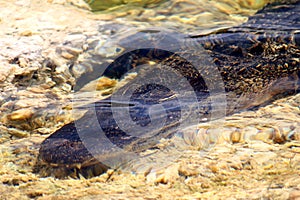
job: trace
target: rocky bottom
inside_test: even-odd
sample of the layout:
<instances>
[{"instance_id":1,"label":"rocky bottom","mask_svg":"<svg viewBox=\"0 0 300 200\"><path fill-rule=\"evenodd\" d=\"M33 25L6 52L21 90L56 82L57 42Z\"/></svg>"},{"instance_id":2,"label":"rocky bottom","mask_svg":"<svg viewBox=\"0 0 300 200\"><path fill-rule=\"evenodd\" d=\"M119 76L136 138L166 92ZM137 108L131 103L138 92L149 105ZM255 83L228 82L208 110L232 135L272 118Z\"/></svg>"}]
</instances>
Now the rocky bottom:
<instances>
[{"instance_id":1,"label":"rocky bottom","mask_svg":"<svg viewBox=\"0 0 300 200\"><path fill-rule=\"evenodd\" d=\"M43 199L93 199L97 198L106 199L122 199L126 198L145 199L172 199L176 198L183 199L199 198L210 199L224 199L228 198L239 199L245 198L249 199L297 199L300 195L300 179L299 175L300 167L299 116L299 109L300 93L299 95L278 100L272 104L254 111L248 111L230 116L225 120L224 125L227 129L217 143L207 151L200 150L201 142L194 141L186 151L177 159L164 168L140 173L132 173L127 170L109 170L102 175L87 179L82 176L76 179L69 177L62 179L51 177L46 178L32 172L38 152L39 146L45 136L33 135L31 137L7 142L2 145L0 162L1 170L0 179L1 183L0 190L2 199L28 199L32 198ZM199 131L216 129L213 124L199 127ZM147 166L147 163L136 163L132 166ZM243 133L240 137L238 133Z\"/></svg>"},{"instance_id":2,"label":"rocky bottom","mask_svg":"<svg viewBox=\"0 0 300 200\"><path fill-rule=\"evenodd\" d=\"M64 114L49 106L50 103L64 102L69 99L68 95L71 89L68 77L63 74L67 65L63 62L56 60L58 67L55 71L51 71L53 62L44 63L41 71L42 61L46 60L67 35L71 32L94 32L98 30L96 19L105 21L114 21L114 15L93 15L86 11L81 10L68 5L67 1L42 1L34 0L4 1L0 0L0 9L1 45L10 47L1 50L0 57L1 66L0 71L1 97L1 115L7 115L4 121L1 116L0 128L0 199L145 199L300 199L300 107L300 94L275 101L271 104L254 111L243 112L227 117L222 126L222 137L213 137L214 133L220 132L219 121L198 125L198 131L185 139L189 146L181 155L165 166L151 171L147 169L148 163L141 160L130 165L128 169L118 170L109 170L102 175L86 179L80 175L76 179L69 177L58 179L51 176L47 177L33 172L41 142L51 133L69 121L67 105ZM30 125L40 127L31 132L27 122L35 117L33 108L48 109L50 115L39 121L34 121ZM211 136L211 142L216 144L207 150L203 151L203 135ZM45 79L41 79L42 84L34 83L36 74ZM164 163L165 157L156 157L156 163ZM141 169L146 173L133 173L129 169ZM140 15L134 12L124 12L123 15ZM72 59L72 55L63 52L65 58ZM201 19L212 16L205 12ZM177 3L188 3L189 1L178 0ZM224 13L230 13L232 9L224 9ZM149 15L153 12L148 10L145 14ZM58 114L62 115L53 119Z\"/></svg>"}]
</instances>

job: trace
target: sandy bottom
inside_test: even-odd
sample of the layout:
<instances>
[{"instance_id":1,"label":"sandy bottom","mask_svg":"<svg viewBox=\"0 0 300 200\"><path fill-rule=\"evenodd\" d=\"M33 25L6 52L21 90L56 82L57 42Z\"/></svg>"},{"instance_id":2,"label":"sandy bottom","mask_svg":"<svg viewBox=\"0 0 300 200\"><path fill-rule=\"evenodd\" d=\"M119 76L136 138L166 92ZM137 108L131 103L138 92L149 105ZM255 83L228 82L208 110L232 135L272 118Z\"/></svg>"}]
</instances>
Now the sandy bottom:
<instances>
[{"instance_id":1,"label":"sandy bottom","mask_svg":"<svg viewBox=\"0 0 300 200\"><path fill-rule=\"evenodd\" d=\"M45 85L40 84L35 87L26 85L33 76L28 76L48 57L53 57L57 45L61 44L70 32L82 31L91 33L97 31L96 20L111 21L115 17L111 15L93 15L88 11L71 5L65 1L42 1L34 0L6 1L0 0L0 45L3 49L0 53L1 114L0 137L0 199L142 199L300 199L300 94L278 100L271 104L254 111L248 111L227 117L224 123L225 130L222 137L207 151L200 150L201 142L195 142L177 158L166 166L151 172L136 174L121 170L114 171L110 170L103 175L89 179L77 179L67 178L63 180L50 177L43 178L32 172L37 157L40 144L51 132L60 127L69 120L67 111L54 119L50 117L43 127L39 127L34 131L30 131L25 122L33 116L31 108L35 106L45 108L44 104L52 99L63 102L69 99L70 87L65 76L56 75L52 82L45 78ZM203 131L218 132L217 122L199 125L199 136ZM58 59L63 72L63 66L73 55L63 54L64 60ZM48 78L46 71L36 71ZM12 61L18 56L22 58L17 62ZM39 126L41 122L34 121L34 125ZM47 87L52 84L59 86ZM142 164L136 163L137 167Z\"/></svg>"}]
</instances>

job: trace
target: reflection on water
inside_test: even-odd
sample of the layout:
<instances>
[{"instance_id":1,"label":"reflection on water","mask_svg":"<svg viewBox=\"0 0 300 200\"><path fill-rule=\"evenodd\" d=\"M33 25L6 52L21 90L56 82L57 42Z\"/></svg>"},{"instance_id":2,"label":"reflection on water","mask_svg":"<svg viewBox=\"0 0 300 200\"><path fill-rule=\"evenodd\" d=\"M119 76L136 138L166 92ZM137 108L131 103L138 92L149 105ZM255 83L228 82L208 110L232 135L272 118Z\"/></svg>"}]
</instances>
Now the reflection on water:
<instances>
[{"instance_id":1,"label":"reflection on water","mask_svg":"<svg viewBox=\"0 0 300 200\"><path fill-rule=\"evenodd\" d=\"M162 0L129 0L125 1L117 0L86 0L94 11L98 11L97 14L112 14L116 19L116 20L136 25L140 27L143 26L147 27L151 26L168 28L183 32L197 32L197 34L204 32L205 33L219 29L231 27L242 23L246 21L248 16L252 15L259 9L268 3L275 0L236 0L232 1L226 0L217 1L201 0L168 0L170 1Z\"/></svg>"}]
</instances>

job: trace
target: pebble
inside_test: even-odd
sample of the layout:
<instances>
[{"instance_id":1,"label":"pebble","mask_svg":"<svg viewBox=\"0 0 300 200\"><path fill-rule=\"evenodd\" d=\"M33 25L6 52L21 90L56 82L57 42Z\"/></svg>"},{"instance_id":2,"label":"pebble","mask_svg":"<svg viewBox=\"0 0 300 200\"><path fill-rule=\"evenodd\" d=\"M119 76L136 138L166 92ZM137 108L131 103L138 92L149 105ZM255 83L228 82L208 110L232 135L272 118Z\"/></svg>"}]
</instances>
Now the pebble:
<instances>
[{"instance_id":1,"label":"pebble","mask_svg":"<svg viewBox=\"0 0 300 200\"><path fill-rule=\"evenodd\" d=\"M34 112L32 108L28 108L26 109L22 109L12 112L14 113L9 114L6 116L8 120L26 120L32 117L32 116Z\"/></svg>"},{"instance_id":2,"label":"pebble","mask_svg":"<svg viewBox=\"0 0 300 200\"><path fill-rule=\"evenodd\" d=\"M9 134L18 138L25 138L30 136L30 133L28 131L22 130L15 128L8 128L7 131Z\"/></svg>"},{"instance_id":3,"label":"pebble","mask_svg":"<svg viewBox=\"0 0 300 200\"><path fill-rule=\"evenodd\" d=\"M300 200L300 189L296 189L298 190L292 190L289 195L289 200Z\"/></svg>"},{"instance_id":4,"label":"pebble","mask_svg":"<svg viewBox=\"0 0 300 200\"><path fill-rule=\"evenodd\" d=\"M7 63L4 62L0 68L0 84L1 82L3 83L8 78L10 74L14 73L15 69L15 67L7 64Z\"/></svg>"},{"instance_id":5,"label":"pebble","mask_svg":"<svg viewBox=\"0 0 300 200\"><path fill-rule=\"evenodd\" d=\"M32 36L33 34L31 30L25 30L19 34L22 36Z\"/></svg>"},{"instance_id":6,"label":"pebble","mask_svg":"<svg viewBox=\"0 0 300 200\"><path fill-rule=\"evenodd\" d=\"M300 142L298 141L293 141L291 142L285 143L284 146L291 149L291 152L298 153L300 153Z\"/></svg>"},{"instance_id":7,"label":"pebble","mask_svg":"<svg viewBox=\"0 0 300 200\"><path fill-rule=\"evenodd\" d=\"M156 178L154 182L158 184L160 183L163 184L169 184L179 178L178 169L179 165L172 165L168 167L160 172L156 172Z\"/></svg>"},{"instance_id":8,"label":"pebble","mask_svg":"<svg viewBox=\"0 0 300 200\"><path fill-rule=\"evenodd\" d=\"M115 87L118 81L116 80L105 77L100 77L102 78L98 79L96 87L96 90L104 90Z\"/></svg>"}]
</instances>

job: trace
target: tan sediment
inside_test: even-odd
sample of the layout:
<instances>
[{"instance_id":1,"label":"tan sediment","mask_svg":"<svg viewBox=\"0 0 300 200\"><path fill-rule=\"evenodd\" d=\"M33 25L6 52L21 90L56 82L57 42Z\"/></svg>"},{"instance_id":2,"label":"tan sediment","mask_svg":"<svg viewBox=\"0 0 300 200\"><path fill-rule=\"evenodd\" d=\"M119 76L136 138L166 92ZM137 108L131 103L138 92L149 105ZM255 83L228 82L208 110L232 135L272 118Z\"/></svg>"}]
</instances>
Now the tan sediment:
<instances>
[{"instance_id":1,"label":"tan sediment","mask_svg":"<svg viewBox=\"0 0 300 200\"><path fill-rule=\"evenodd\" d=\"M217 145L202 155L199 147L201 140L195 140L193 144L183 155L166 168L137 175L126 172L110 171L100 176L89 179L70 179L61 180L51 177L43 178L32 172L38 154L39 144L51 133L70 120L70 84L72 77L64 73L68 67L67 62L75 56L78 51L65 51L61 58L54 59L57 63L48 64L45 70L40 70L42 61L48 57L53 57L56 48L70 32L86 31L94 32L98 28L94 19L114 20L114 15L104 15L97 17L85 10L77 9L70 5L70 1L51 1L23 0L18 2L0 1L0 10L1 44L12 49L1 50L0 84L3 91L0 96L1 104L0 113L2 117L7 117L0 125L0 199L110 199L114 198L119 199L221 199L231 198L242 199L295 199L299 198L300 182L299 174L300 170L300 121L299 112L300 95L284 98L256 111L247 111L227 117L224 126L226 130ZM218 122L198 125L199 133L218 131ZM144 17L153 16L151 20L161 25L161 20L166 18L162 15L154 15L149 11L143 11ZM34 74L38 74L45 79L39 83L34 82ZM180 16L174 19L174 23L179 24L187 20ZM204 12L198 15L201 19L205 17L210 20L212 15ZM101 89L113 86L114 82L109 82L101 85ZM183 3L193 4L189 1L174 1L173 6ZM223 7L224 12L228 14L232 8ZM206 24L193 19L189 24L198 23ZM51 71L51 66L57 64L56 71ZM237 21L243 21L244 17L236 17ZM21 58L16 62L11 62L16 57ZM230 20L224 20L227 24L231 24ZM53 109L47 105L57 105ZM128 13L124 11L123 17ZM279 144L284 140L285 144ZM40 50L42 55L37 54Z\"/></svg>"}]
</instances>

